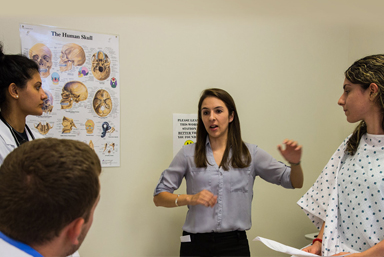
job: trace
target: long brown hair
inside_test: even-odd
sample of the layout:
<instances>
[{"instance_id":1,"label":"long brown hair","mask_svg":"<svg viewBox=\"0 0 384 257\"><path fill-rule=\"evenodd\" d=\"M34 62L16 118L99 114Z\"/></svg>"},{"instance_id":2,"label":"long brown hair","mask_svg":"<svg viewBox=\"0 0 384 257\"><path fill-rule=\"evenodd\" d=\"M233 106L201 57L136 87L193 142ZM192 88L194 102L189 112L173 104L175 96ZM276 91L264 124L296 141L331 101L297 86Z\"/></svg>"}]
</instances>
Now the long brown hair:
<instances>
[{"instance_id":1,"label":"long brown hair","mask_svg":"<svg viewBox=\"0 0 384 257\"><path fill-rule=\"evenodd\" d=\"M381 106L381 110L384 115L384 54L378 54L365 57L353 63L345 72L345 76L351 83L360 85L362 89L367 90L371 83L375 83L378 87L378 96L375 101ZM353 155L355 154L361 138L367 131L367 126L365 122L361 121L354 131L352 135L349 139L347 143L346 151ZM384 130L384 118L382 121L382 127Z\"/></svg>"},{"instance_id":2,"label":"long brown hair","mask_svg":"<svg viewBox=\"0 0 384 257\"><path fill-rule=\"evenodd\" d=\"M204 126L201 115L201 107L205 98L210 97L215 97L224 102L228 110L230 116L233 114L233 121L228 124L228 136L226 148L220 165L225 170L229 170L229 165L235 168L244 168L249 166L251 161L251 156L247 147L242 140L241 136L240 123L236 108L235 103L231 95L224 90L216 88L211 88L203 91L198 104L198 112L197 135L197 140L195 148L195 153L194 160L197 167L207 167L208 161L206 155L206 149L205 144L208 133ZM229 152L232 147L232 156L229 158Z\"/></svg>"}]
</instances>

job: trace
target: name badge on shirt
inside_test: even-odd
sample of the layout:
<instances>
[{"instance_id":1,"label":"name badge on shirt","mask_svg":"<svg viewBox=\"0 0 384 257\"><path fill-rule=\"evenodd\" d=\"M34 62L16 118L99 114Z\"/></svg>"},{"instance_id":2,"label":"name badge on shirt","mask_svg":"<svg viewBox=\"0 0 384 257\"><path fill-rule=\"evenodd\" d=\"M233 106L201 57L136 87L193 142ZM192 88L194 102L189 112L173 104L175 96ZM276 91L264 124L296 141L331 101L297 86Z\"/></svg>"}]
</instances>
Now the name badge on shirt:
<instances>
[{"instance_id":1,"label":"name badge on shirt","mask_svg":"<svg viewBox=\"0 0 384 257\"><path fill-rule=\"evenodd\" d=\"M186 235L184 236L180 236L181 243L182 242L191 242L191 239L190 235Z\"/></svg>"}]
</instances>

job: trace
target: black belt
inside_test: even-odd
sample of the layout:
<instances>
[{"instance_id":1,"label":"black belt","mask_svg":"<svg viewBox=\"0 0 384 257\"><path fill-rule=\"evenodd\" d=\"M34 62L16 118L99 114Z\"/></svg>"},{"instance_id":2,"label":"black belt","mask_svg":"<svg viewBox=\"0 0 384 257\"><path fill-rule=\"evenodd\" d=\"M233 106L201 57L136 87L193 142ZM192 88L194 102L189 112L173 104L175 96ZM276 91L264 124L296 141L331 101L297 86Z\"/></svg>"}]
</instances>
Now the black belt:
<instances>
[{"instance_id":1,"label":"black belt","mask_svg":"<svg viewBox=\"0 0 384 257\"><path fill-rule=\"evenodd\" d=\"M218 240L234 238L241 239L247 239L247 236L245 231L236 231L224 232L220 233L220 232L200 233L191 233L184 231L183 232L183 236L188 235L190 235L191 239L192 242L205 241L214 241Z\"/></svg>"}]
</instances>

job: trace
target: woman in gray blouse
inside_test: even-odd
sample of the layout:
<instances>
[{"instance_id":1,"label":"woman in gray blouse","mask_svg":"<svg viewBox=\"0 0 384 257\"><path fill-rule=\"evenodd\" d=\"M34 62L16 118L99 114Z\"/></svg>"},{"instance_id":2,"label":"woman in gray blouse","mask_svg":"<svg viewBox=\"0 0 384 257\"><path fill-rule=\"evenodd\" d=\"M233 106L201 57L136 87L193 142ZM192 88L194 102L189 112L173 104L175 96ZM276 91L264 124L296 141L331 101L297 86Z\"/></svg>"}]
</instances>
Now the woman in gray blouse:
<instances>
[{"instance_id":1,"label":"woman in gray blouse","mask_svg":"<svg viewBox=\"0 0 384 257\"><path fill-rule=\"evenodd\" d=\"M290 163L290 167L283 164L255 145L244 143L241 138L240 123L233 98L225 90L214 88L203 90L198 106L197 143L183 146L166 170L162 174L154 193L154 202L156 206L175 207L187 205L188 211L181 240L180 256L250 256L248 241L245 231L251 229L251 208L254 181L257 175L269 182L288 188L301 188L303 183L303 175L300 163L302 148L293 140L284 140L285 149L279 144L278 148L283 157ZM182 181L184 176L187 184L187 194L173 194L174 190L178 189Z\"/></svg>"}]
</instances>

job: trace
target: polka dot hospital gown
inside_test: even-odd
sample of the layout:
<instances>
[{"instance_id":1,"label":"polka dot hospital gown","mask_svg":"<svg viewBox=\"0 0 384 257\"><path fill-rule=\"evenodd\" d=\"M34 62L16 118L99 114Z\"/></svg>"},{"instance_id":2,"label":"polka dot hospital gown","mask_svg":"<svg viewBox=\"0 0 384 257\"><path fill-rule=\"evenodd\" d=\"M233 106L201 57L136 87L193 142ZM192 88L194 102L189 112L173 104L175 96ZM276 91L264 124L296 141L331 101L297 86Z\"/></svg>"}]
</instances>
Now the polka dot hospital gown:
<instances>
[{"instance_id":1,"label":"polka dot hospital gown","mask_svg":"<svg viewBox=\"0 0 384 257\"><path fill-rule=\"evenodd\" d=\"M347 142L349 137L343 142L333 155L314 184L301 199L297 202L319 230L325 220L325 226L323 238L322 255L327 256L342 252L361 252L368 249L384 239L384 135L377 135L365 134L361 139L357 152L353 156L345 152Z\"/></svg>"}]
</instances>

